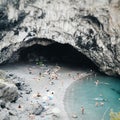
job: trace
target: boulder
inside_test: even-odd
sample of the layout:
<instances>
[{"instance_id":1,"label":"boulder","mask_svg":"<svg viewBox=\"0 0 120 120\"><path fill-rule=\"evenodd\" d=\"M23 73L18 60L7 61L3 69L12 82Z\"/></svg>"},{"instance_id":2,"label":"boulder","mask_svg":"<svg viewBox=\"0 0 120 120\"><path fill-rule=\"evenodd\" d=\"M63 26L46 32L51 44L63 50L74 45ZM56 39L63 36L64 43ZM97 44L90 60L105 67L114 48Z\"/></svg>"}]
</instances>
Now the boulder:
<instances>
[{"instance_id":1,"label":"boulder","mask_svg":"<svg viewBox=\"0 0 120 120\"><path fill-rule=\"evenodd\" d=\"M9 114L5 108L4 110L0 111L0 120L10 120L10 118Z\"/></svg>"},{"instance_id":2,"label":"boulder","mask_svg":"<svg viewBox=\"0 0 120 120\"><path fill-rule=\"evenodd\" d=\"M11 102L15 102L17 100L18 96L18 91L16 90L18 90L16 86L13 84L6 81L2 79L0 79L0 99L1 99L7 102L10 101Z\"/></svg>"},{"instance_id":3,"label":"boulder","mask_svg":"<svg viewBox=\"0 0 120 120\"><path fill-rule=\"evenodd\" d=\"M35 104L34 105L32 110L32 114L39 115L43 112L44 109L42 105L38 103L37 103Z\"/></svg>"},{"instance_id":4,"label":"boulder","mask_svg":"<svg viewBox=\"0 0 120 120\"><path fill-rule=\"evenodd\" d=\"M33 104L28 104L26 108L25 107L25 111L27 111L31 114L36 115L42 115L40 114L44 111L44 107L39 103L34 101L34 102L31 103Z\"/></svg>"},{"instance_id":5,"label":"boulder","mask_svg":"<svg viewBox=\"0 0 120 120\"><path fill-rule=\"evenodd\" d=\"M6 106L6 105L5 101L1 100L0 101L0 106L1 108L5 108Z\"/></svg>"},{"instance_id":6,"label":"boulder","mask_svg":"<svg viewBox=\"0 0 120 120\"><path fill-rule=\"evenodd\" d=\"M6 74L5 71L1 70L0 71L0 79L5 79L6 78Z\"/></svg>"}]
</instances>

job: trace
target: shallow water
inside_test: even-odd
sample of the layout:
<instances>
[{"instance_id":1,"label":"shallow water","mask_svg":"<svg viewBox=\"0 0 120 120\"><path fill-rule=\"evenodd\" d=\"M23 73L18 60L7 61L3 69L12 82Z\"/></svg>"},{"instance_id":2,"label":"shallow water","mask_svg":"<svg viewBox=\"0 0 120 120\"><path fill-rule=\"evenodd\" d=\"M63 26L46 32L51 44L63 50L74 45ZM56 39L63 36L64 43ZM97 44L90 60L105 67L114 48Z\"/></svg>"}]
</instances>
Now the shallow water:
<instances>
[{"instance_id":1,"label":"shallow water","mask_svg":"<svg viewBox=\"0 0 120 120\"><path fill-rule=\"evenodd\" d=\"M111 109L116 112L120 111L120 79L106 76L100 75L96 75L98 76L91 76L82 80L79 80L75 82L68 88L66 92L64 101L65 103L65 108L68 114L70 120L73 120L72 115L74 114L78 116L79 117L75 120L110 120L109 116L110 110ZM84 108L84 114L81 113L81 109L82 105ZM96 80L99 80L99 84L97 86L95 83ZM100 105L100 103L104 103L104 106ZM98 106L96 107L95 105L97 102Z\"/></svg>"}]
</instances>

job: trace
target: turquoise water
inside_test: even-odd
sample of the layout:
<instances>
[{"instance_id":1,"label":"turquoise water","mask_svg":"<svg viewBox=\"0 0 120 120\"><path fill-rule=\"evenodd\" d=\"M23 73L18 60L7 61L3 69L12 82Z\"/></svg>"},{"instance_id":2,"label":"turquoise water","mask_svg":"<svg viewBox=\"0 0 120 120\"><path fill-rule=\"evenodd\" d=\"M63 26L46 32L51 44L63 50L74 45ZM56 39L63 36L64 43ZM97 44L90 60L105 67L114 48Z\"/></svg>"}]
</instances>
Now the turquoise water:
<instances>
[{"instance_id":1,"label":"turquoise water","mask_svg":"<svg viewBox=\"0 0 120 120\"><path fill-rule=\"evenodd\" d=\"M73 120L72 115L74 114L78 116L79 117L75 120L110 120L109 116L110 110L111 109L116 112L120 112L120 79L101 75L97 75L96 77L94 76L89 77L82 80L79 80L75 82L68 88L66 92L64 101L65 103L65 108L68 114L70 120ZM85 111L84 110L84 114L81 114L81 106L83 106ZM97 86L95 83L96 80L99 80L99 84ZM101 102L105 104L104 105L100 105ZM98 106L96 107L95 105L97 102Z\"/></svg>"}]
</instances>

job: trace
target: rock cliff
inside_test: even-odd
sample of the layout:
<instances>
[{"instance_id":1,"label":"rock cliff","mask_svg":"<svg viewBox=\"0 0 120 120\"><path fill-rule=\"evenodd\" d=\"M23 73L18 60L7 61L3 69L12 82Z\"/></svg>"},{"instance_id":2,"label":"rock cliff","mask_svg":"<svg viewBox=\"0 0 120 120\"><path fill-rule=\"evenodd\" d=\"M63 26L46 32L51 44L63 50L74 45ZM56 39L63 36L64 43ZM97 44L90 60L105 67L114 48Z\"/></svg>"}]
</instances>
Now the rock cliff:
<instances>
[{"instance_id":1,"label":"rock cliff","mask_svg":"<svg viewBox=\"0 0 120 120\"><path fill-rule=\"evenodd\" d=\"M35 44L47 45L56 42L63 44L67 43L71 45L90 59L98 66L100 70L107 74L112 75L120 75L120 20L119 22L120 16L120 0L58 0L4 0L0 0L0 63L4 63L14 55L16 60L19 55L16 54L21 48L31 46Z\"/></svg>"}]
</instances>

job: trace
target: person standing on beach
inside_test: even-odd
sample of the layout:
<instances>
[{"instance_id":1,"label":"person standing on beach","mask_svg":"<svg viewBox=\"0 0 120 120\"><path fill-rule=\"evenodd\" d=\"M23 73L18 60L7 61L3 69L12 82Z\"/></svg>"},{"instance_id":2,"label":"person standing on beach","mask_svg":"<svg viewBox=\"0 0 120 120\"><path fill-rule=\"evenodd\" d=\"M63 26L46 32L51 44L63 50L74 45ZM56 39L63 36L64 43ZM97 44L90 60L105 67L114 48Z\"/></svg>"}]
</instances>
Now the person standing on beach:
<instances>
[{"instance_id":1,"label":"person standing on beach","mask_svg":"<svg viewBox=\"0 0 120 120\"><path fill-rule=\"evenodd\" d=\"M84 107L81 107L81 113L84 114Z\"/></svg>"},{"instance_id":2,"label":"person standing on beach","mask_svg":"<svg viewBox=\"0 0 120 120\"><path fill-rule=\"evenodd\" d=\"M29 67L28 70L30 75L31 73L32 75L32 68Z\"/></svg>"}]
</instances>

